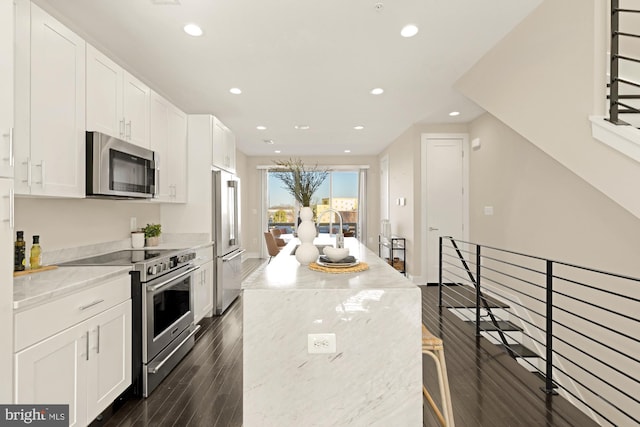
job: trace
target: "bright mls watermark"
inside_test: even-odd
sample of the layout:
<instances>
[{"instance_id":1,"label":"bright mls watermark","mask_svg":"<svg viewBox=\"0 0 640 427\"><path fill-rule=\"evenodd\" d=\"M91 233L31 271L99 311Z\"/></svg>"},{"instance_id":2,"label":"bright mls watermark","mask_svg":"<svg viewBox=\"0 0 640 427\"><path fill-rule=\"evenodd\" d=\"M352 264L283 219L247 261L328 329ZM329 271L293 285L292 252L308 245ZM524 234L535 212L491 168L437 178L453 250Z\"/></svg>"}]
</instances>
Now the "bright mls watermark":
<instances>
[{"instance_id":1,"label":"bright mls watermark","mask_svg":"<svg viewBox=\"0 0 640 427\"><path fill-rule=\"evenodd\" d=\"M0 405L0 427L11 426L28 426L51 427L67 427L69 424L69 405L65 404L58 404L54 405Z\"/></svg>"}]
</instances>

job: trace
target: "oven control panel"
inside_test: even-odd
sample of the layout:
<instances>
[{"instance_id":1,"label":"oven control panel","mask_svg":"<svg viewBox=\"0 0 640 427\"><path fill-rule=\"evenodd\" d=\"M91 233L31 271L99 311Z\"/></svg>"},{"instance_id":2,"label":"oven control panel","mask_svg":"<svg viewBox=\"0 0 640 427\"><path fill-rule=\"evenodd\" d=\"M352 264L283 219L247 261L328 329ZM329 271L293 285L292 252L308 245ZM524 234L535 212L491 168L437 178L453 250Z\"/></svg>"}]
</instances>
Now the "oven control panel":
<instances>
[{"instance_id":1,"label":"oven control panel","mask_svg":"<svg viewBox=\"0 0 640 427\"><path fill-rule=\"evenodd\" d=\"M184 264L188 263L196 257L195 252L186 252L180 254L169 257L163 259L159 259L157 262L153 263L147 265L146 270L147 277L166 273L183 265Z\"/></svg>"}]
</instances>

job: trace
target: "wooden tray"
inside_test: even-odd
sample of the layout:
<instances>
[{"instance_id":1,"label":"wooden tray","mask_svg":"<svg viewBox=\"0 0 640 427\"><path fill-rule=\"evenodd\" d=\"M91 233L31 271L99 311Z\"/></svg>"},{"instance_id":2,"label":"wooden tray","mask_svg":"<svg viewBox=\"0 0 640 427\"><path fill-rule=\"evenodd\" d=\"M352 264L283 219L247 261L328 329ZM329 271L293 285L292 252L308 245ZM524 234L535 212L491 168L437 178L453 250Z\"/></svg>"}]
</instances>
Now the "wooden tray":
<instances>
[{"instance_id":1,"label":"wooden tray","mask_svg":"<svg viewBox=\"0 0 640 427\"><path fill-rule=\"evenodd\" d=\"M13 277L18 277L30 274L56 269L59 267L55 265L47 265L49 266L44 266L40 268L31 270L32 269L28 269L23 271L18 271L13 273Z\"/></svg>"}]
</instances>

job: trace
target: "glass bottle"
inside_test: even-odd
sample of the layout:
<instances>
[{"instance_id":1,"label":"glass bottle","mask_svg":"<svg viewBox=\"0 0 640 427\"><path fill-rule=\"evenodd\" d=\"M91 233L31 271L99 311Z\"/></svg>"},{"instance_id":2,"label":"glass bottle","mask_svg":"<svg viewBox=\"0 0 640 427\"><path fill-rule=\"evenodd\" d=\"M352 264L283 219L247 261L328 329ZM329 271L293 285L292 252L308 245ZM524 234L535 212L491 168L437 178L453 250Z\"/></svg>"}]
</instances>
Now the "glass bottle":
<instances>
[{"instance_id":1,"label":"glass bottle","mask_svg":"<svg viewBox=\"0 0 640 427\"><path fill-rule=\"evenodd\" d=\"M17 237L14 246L14 271L25 271L26 260L25 256L26 248L26 244L24 240L24 231L17 231Z\"/></svg>"},{"instance_id":2,"label":"glass bottle","mask_svg":"<svg viewBox=\"0 0 640 427\"><path fill-rule=\"evenodd\" d=\"M31 248L30 257L30 269L37 269L41 267L41 248L39 242L39 236L34 234L33 239L33 244Z\"/></svg>"}]
</instances>

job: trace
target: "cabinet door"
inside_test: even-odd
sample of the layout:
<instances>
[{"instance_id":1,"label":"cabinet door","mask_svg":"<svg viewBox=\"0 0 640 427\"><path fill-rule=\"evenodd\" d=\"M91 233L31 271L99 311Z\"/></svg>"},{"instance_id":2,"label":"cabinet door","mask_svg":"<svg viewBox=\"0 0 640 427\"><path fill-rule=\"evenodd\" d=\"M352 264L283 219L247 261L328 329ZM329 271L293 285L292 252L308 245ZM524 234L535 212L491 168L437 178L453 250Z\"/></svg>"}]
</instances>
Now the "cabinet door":
<instances>
[{"instance_id":1,"label":"cabinet door","mask_svg":"<svg viewBox=\"0 0 640 427\"><path fill-rule=\"evenodd\" d=\"M87 419L92 420L111 404L131 383L131 300L128 300L92 318L89 322L90 340L89 371L87 379Z\"/></svg>"},{"instance_id":2,"label":"cabinet door","mask_svg":"<svg viewBox=\"0 0 640 427\"><path fill-rule=\"evenodd\" d=\"M13 267L13 247L11 243L14 239L13 224L13 179L0 179L0 282L6 285L0 287L0 323L3 327L3 332L0 336L0 378L7 379L13 378L13 309L12 305L13 299L12 275ZM13 402L11 381L2 380L0 384L0 402Z\"/></svg>"},{"instance_id":3,"label":"cabinet door","mask_svg":"<svg viewBox=\"0 0 640 427\"><path fill-rule=\"evenodd\" d=\"M97 131L119 138L123 138L125 123L122 109L123 99L123 69L114 62L92 46L87 43L86 52L86 130Z\"/></svg>"},{"instance_id":4,"label":"cabinet door","mask_svg":"<svg viewBox=\"0 0 640 427\"><path fill-rule=\"evenodd\" d=\"M226 169L230 172L235 173L236 169L236 155L235 148L236 144L235 135L232 131L227 128L225 133L224 142L225 159L226 163Z\"/></svg>"},{"instance_id":5,"label":"cabinet door","mask_svg":"<svg viewBox=\"0 0 640 427\"><path fill-rule=\"evenodd\" d=\"M225 169L226 167L225 163L226 155L226 151L224 147L225 142L225 138L226 128L216 117L213 121L212 146L212 165L221 168Z\"/></svg>"},{"instance_id":6,"label":"cabinet door","mask_svg":"<svg viewBox=\"0 0 640 427\"><path fill-rule=\"evenodd\" d=\"M124 96L123 107L125 123L125 139L132 143L149 149L149 122L150 88L133 76L125 71L124 74Z\"/></svg>"},{"instance_id":7,"label":"cabinet door","mask_svg":"<svg viewBox=\"0 0 640 427\"><path fill-rule=\"evenodd\" d=\"M211 315L213 308L213 283L214 265L213 261L210 261L201 266L196 275L194 308L195 312L195 321L196 323L204 317L208 317Z\"/></svg>"},{"instance_id":8,"label":"cabinet door","mask_svg":"<svg viewBox=\"0 0 640 427\"><path fill-rule=\"evenodd\" d=\"M186 203L187 199L187 116L177 108L172 106L169 111L168 118L168 155L169 167L168 178L171 186L172 202Z\"/></svg>"},{"instance_id":9,"label":"cabinet door","mask_svg":"<svg viewBox=\"0 0 640 427\"><path fill-rule=\"evenodd\" d=\"M13 76L14 63L13 65L14 52L13 50L14 42L14 9L12 0L0 0L0 177L13 177L13 164L14 160L13 145L13 90L14 85Z\"/></svg>"},{"instance_id":10,"label":"cabinet door","mask_svg":"<svg viewBox=\"0 0 640 427\"><path fill-rule=\"evenodd\" d=\"M35 5L31 6L31 103L30 120L31 124L30 153L31 181L30 193L34 195L45 195L75 197L85 197L84 155L85 151L85 44L84 40L72 32Z\"/></svg>"},{"instance_id":11,"label":"cabinet door","mask_svg":"<svg viewBox=\"0 0 640 427\"><path fill-rule=\"evenodd\" d=\"M88 335L82 323L65 330L16 354L15 359L15 403L22 404L69 404L69 426L83 426L87 424L86 413L86 404L87 398L85 381L87 368L88 346Z\"/></svg>"},{"instance_id":12,"label":"cabinet door","mask_svg":"<svg viewBox=\"0 0 640 427\"><path fill-rule=\"evenodd\" d=\"M163 98L154 92L151 92L150 103L150 149L154 151L156 155L156 165L158 181L156 184L158 187L157 201L170 201L171 197L171 184L169 174L169 168L170 156L168 151L169 139L169 128L168 130L170 104Z\"/></svg>"}]
</instances>

